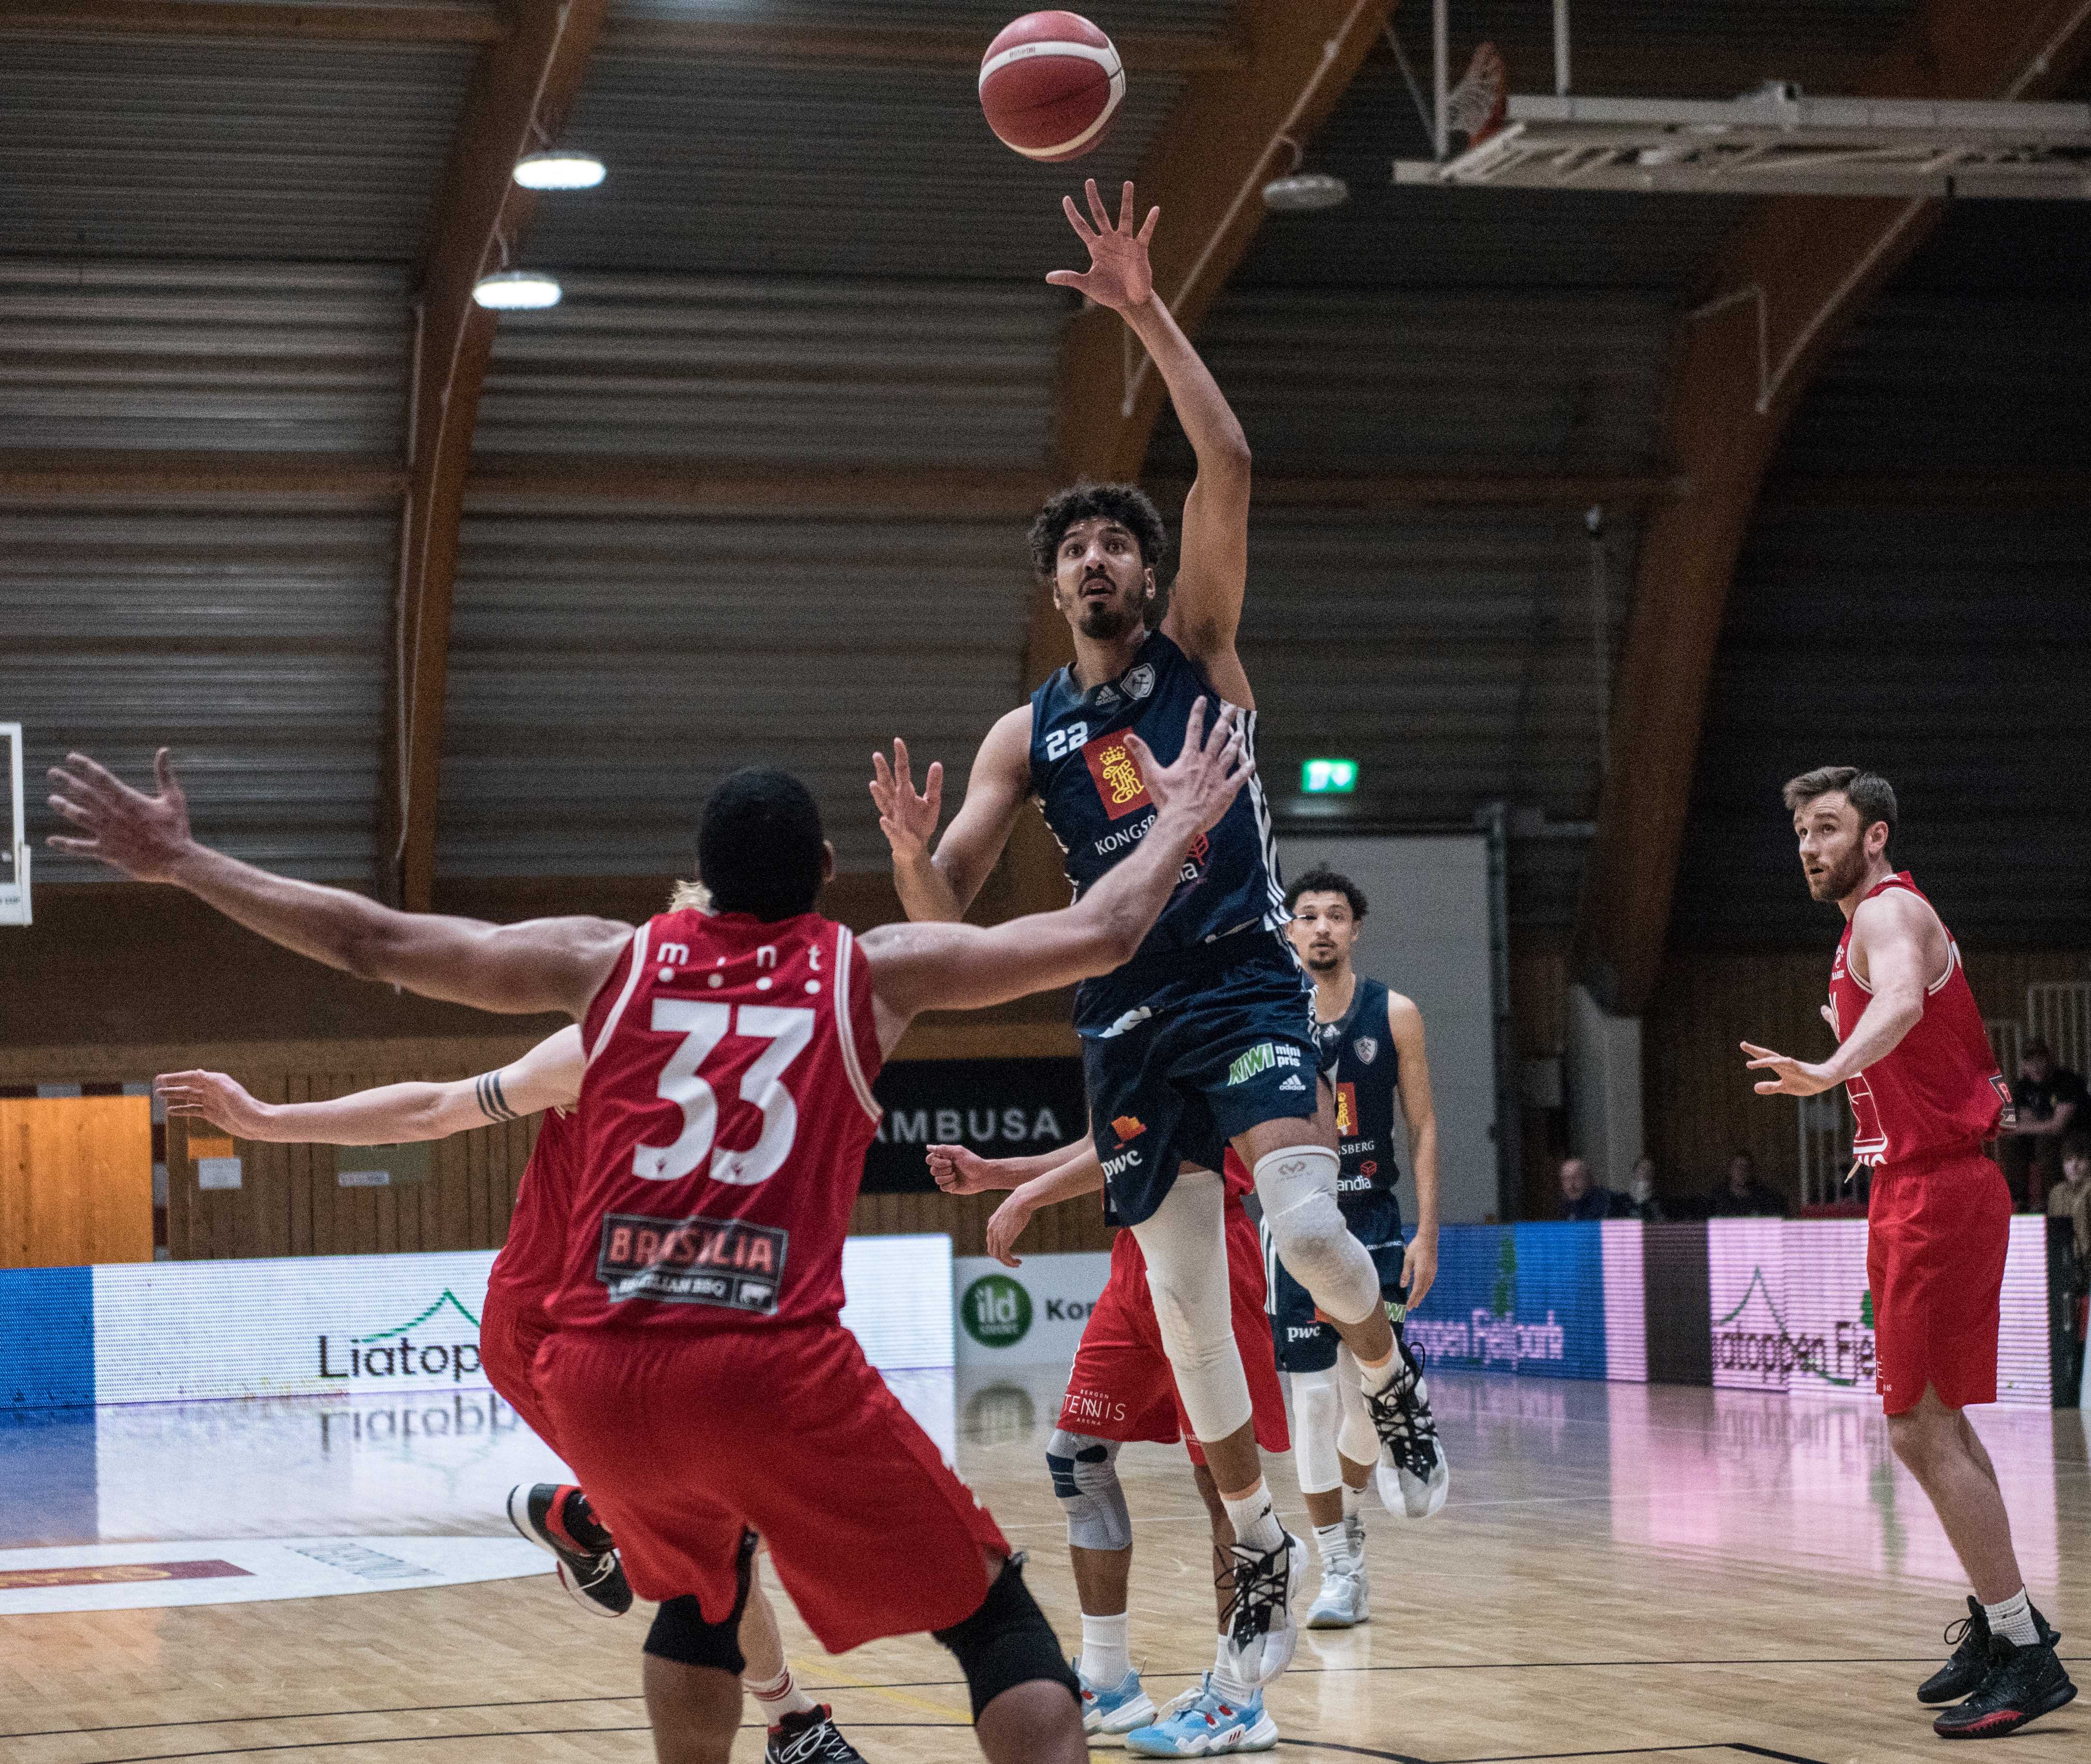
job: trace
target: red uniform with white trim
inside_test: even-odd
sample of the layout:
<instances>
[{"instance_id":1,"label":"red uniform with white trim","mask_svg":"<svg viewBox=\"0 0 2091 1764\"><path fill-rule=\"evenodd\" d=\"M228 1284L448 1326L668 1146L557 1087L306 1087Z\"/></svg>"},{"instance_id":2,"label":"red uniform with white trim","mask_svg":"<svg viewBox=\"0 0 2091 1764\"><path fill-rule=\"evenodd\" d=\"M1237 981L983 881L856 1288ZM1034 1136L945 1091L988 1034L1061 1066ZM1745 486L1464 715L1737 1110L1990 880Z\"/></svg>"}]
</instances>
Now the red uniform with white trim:
<instances>
[{"instance_id":1,"label":"red uniform with white trim","mask_svg":"<svg viewBox=\"0 0 2091 1764\"><path fill-rule=\"evenodd\" d=\"M731 1614L743 1526L763 1534L780 1580L822 1645L839 1653L877 1637L950 1627L977 1610L989 1585L983 1552L1010 1553L994 1522L870 1366L841 1321L843 1241L880 1112L869 1086L881 1064L866 966L847 928L813 913L779 922L684 910L642 925L582 1025L587 1065L576 1112L580 1141L563 1270L548 1309L556 1332L538 1352L537 1383L573 1468L617 1540L634 1591L651 1600L693 1594L712 1623Z\"/></svg>"},{"instance_id":2,"label":"red uniform with white trim","mask_svg":"<svg viewBox=\"0 0 2091 1764\"><path fill-rule=\"evenodd\" d=\"M1890 1414L1912 1409L1929 1384L1951 1408L1995 1401L2001 1290L2008 1246L2011 1198L2001 1172L1981 1151L2010 1103L1955 941L1941 922L1948 953L1945 970L1928 985L1922 1016L1893 1049L1847 1082L1856 1124L1854 1155L1874 1168L1869 1212L1868 1270L1875 1314L1878 1389ZM1852 925L1847 922L1832 969L1830 996L1840 1041L1851 1035L1873 996L1847 962ZM1865 897L1904 889L1935 911L1905 871L1882 879Z\"/></svg>"},{"instance_id":3,"label":"red uniform with white trim","mask_svg":"<svg viewBox=\"0 0 2091 1764\"><path fill-rule=\"evenodd\" d=\"M1159 1331L1143 1254L1132 1230L1117 1232L1106 1286L1086 1323L1057 1425L1068 1433L1115 1440L1174 1443L1181 1438L1195 1464L1206 1461L1180 1400ZM1267 1313L1264 1260L1257 1228L1241 1203L1253 1180L1230 1148L1226 1158L1224 1216L1234 1334L1251 1392L1256 1439L1265 1451L1283 1453L1291 1445Z\"/></svg>"},{"instance_id":4,"label":"red uniform with white trim","mask_svg":"<svg viewBox=\"0 0 2091 1764\"><path fill-rule=\"evenodd\" d=\"M537 1140L518 1189L505 1243L493 1263L481 1321L481 1365L494 1388L548 1446L564 1456L537 1390L533 1363L538 1349L554 1328L545 1305L564 1266L577 1132L575 1116L567 1111L547 1110L541 1121Z\"/></svg>"}]
</instances>

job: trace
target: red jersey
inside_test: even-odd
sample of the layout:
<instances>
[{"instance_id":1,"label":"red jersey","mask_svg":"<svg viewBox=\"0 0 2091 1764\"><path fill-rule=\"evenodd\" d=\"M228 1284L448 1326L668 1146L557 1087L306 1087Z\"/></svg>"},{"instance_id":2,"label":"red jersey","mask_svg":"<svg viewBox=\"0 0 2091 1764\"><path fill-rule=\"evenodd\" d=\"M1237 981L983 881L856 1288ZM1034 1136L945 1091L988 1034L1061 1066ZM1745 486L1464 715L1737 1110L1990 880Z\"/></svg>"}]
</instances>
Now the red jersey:
<instances>
[{"instance_id":1,"label":"red jersey","mask_svg":"<svg viewBox=\"0 0 2091 1764\"><path fill-rule=\"evenodd\" d=\"M576 1117L570 1112L551 1108L544 1113L537 1139L518 1189L504 1245L496 1256L489 1276L489 1289L501 1289L541 1322L545 1306L561 1277L565 1263L578 1132Z\"/></svg>"},{"instance_id":2,"label":"red jersey","mask_svg":"<svg viewBox=\"0 0 2091 1764\"><path fill-rule=\"evenodd\" d=\"M586 1067L576 1110L580 1142L562 1277L549 1309L558 1328L649 1327L693 1333L840 1319L843 1245L880 1112L870 1085L881 1065L867 966L847 929L813 912L778 922L683 910L641 925L582 1023Z\"/></svg>"},{"instance_id":3,"label":"red jersey","mask_svg":"<svg viewBox=\"0 0 2091 1764\"><path fill-rule=\"evenodd\" d=\"M1889 1166L1913 1157L1978 1143L1992 1134L2011 1096L1995 1062L1955 940L1947 931L1947 962L1945 972L1929 985L1921 1018L1893 1049L1847 1082L1856 1126L1853 1149L1857 1161ZM1871 989L1850 969L1847 955L1852 926L1847 922L1833 966L1829 994L1840 1041L1851 1035L1871 998ZM1882 880L1865 898L1895 888L1906 889L1931 906L1906 871Z\"/></svg>"}]
</instances>

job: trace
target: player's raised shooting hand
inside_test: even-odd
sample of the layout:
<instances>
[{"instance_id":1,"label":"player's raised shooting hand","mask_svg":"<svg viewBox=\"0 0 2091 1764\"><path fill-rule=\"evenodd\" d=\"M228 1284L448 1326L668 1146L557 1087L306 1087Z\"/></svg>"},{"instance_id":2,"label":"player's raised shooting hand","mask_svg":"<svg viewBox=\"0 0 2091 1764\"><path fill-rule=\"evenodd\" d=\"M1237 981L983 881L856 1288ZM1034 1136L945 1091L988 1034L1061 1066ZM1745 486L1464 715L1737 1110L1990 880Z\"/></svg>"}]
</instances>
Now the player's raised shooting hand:
<instances>
[{"instance_id":1,"label":"player's raised shooting hand","mask_svg":"<svg viewBox=\"0 0 2091 1764\"><path fill-rule=\"evenodd\" d=\"M1748 1055L1748 1069L1770 1070L1775 1076L1755 1083L1754 1090L1761 1095L1813 1095L1832 1088L1838 1080L1819 1065L1797 1061L1746 1041L1740 1043L1741 1049Z\"/></svg>"},{"instance_id":2,"label":"player's raised shooting hand","mask_svg":"<svg viewBox=\"0 0 2091 1764\"><path fill-rule=\"evenodd\" d=\"M1129 730L1121 738L1132 753L1140 775L1162 814L1195 815L1198 832L1208 831L1220 820L1256 768L1246 751L1246 729L1239 708L1226 705L1208 729L1205 724L1208 702L1201 695L1192 706L1182 749L1174 765L1162 768L1145 742Z\"/></svg>"},{"instance_id":3,"label":"player's raised shooting hand","mask_svg":"<svg viewBox=\"0 0 2091 1764\"><path fill-rule=\"evenodd\" d=\"M51 808L86 833L86 837L52 835L48 842L55 850L101 859L136 881L172 882L178 863L193 847L184 795L173 774L167 749L161 748L154 757L157 794L149 797L130 787L91 757L75 752L47 773L54 789L48 799Z\"/></svg>"},{"instance_id":4,"label":"player's raised shooting hand","mask_svg":"<svg viewBox=\"0 0 2091 1764\"><path fill-rule=\"evenodd\" d=\"M994 1172L989 1162L960 1144L933 1144L927 1148L927 1160L931 1174L941 1191L955 1195L964 1195L998 1190L1007 1185L993 1180Z\"/></svg>"},{"instance_id":5,"label":"player's raised shooting hand","mask_svg":"<svg viewBox=\"0 0 2091 1764\"><path fill-rule=\"evenodd\" d=\"M1063 209L1075 231L1089 249L1091 265L1087 272L1055 270L1046 277L1050 284L1074 288L1097 303L1124 313L1145 305L1153 296L1153 278L1148 246L1158 219L1159 208L1150 209L1136 232L1134 222L1136 209L1134 184L1129 180L1123 184L1120 213L1115 224L1110 217L1093 178L1086 181L1085 191L1093 226L1083 217L1072 197L1063 197Z\"/></svg>"},{"instance_id":6,"label":"player's raised shooting hand","mask_svg":"<svg viewBox=\"0 0 2091 1764\"><path fill-rule=\"evenodd\" d=\"M883 752L873 751L874 777L869 786L879 814L881 825L897 858L905 860L926 858L940 818L943 769L940 761L930 764L922 790L917 792L913 782L908 753L903 740L895 738L894 759L890 768Z\"/></svg>"},{"instance_id":7,"label":"player's raised shooting hand","mask_svg":"<svg viewBox=\"0 0 2091 1764\"><path fill-rule=\"evenodd\" d=\"M270 1106L259 1102L226 1074L207 1070L194 1069L158 1075L154 1081L154 1092L164 1100L168 1115L201 1119L236 1138L261 1138Z\"/></svg>"},{"instance_id":8,"label":"player's raised shooting hand","mask_svg":"<svg viewBox=\"0 0 2091 1764\"><path fill-rule=\"evenodd\" d=\"M1014 1246L1028 1224L1035 1209L1020 1191L1013 1193L989 1219L985 1233L986 1252L1006 1267L1020 1267L1022 1260L1013 1254Z\"/></svg>"}]
</instances>

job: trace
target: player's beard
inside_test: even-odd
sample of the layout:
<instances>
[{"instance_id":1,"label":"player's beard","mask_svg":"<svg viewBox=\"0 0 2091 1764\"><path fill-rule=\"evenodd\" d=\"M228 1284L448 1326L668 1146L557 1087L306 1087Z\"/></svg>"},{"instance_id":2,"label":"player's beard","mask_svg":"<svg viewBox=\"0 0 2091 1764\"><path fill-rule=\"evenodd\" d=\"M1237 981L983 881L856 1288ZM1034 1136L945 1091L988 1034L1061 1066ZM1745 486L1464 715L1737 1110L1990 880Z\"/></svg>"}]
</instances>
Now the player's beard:
<instances>
[{"instance_id":1,"label":"player's beard","mask_svg":"<svg viewBox=\"0 0 2091 1764\"><path fill-rule=\"evenodd\" d=\"M1126 636L1136 627L1140 617L1137 611L1114 600L1084 603L1081 610L1080 629L1084 636L1096 641L1114 642Z\"/></svg>"},{"instance_id":2,"label":"player's beard","mask_svg":"<svg viewBox=\"0 0 2091 1764\"><path fill-rule=\"evenodd\" d=\"M1820 879L1810 878L1811 897L1820 901L1840 901L1859 887L1865 875L1869 863L1862 842L1856 842Z\"/></svg>"},{"instance_id":3,"label":"player's beard","mask_svg":"<svg viewBox=\"0 0 2091 1764\"><path fill-rule=\"evenodd\" d=\"M1341 955L1333 953L1318 954L1310 950L1302 955L1303 962L1310 972L1319 974L1333 973L1341 966Z\"/></svg>"}]
</instances>

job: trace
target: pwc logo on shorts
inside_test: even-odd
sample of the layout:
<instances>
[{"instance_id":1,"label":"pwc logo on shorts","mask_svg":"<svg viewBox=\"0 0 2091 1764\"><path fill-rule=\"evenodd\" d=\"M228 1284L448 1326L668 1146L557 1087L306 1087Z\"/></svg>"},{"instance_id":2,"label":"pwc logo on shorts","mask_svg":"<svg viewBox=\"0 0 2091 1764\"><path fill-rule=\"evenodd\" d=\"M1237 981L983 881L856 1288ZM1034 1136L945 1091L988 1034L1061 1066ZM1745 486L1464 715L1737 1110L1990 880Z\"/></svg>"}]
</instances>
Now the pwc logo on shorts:
<instances>
[{"instance_id":1,"label":"pwc logo on shorts","mask_svg":"<svg viewBox=\"0 0 2091 1764\"><path fill-rule=\"evenodd\" d=\"M678 1220L612 1213L603 1217L597 1272L613 1304L635 1298L666 1303L711 1305L770 1315L776 1311L788 1243L787 1231L737 1220L696 1217Z\"/></svg>"},{"instance_id":2,"label":"pwc logo on shorts","mask_svg":"<svg viewBox=\"0 0 2091 1764\"><path fill-rule=\"evenodd\" d=\"M971 1283L960 1299L959 1307L960 1323L972 1338L984 1347L1000 1349L1015 1346L1029 1332L1034 1314L1030 1293L1020 1282L1001 1274L989 1274Z\"/></svg>"},{"instance_id":3,"label":"pwc logo on shorts","mask_svg":"<svg viewBox=\"0 0 2091 1764\"><path fill-rule=\"evenodd\" d=\"M1152 804L1153 799L1122 733L1100 736L1084 745L1082 753L1106 811L1114 821Z\"/></svg>"}]
</instances>

